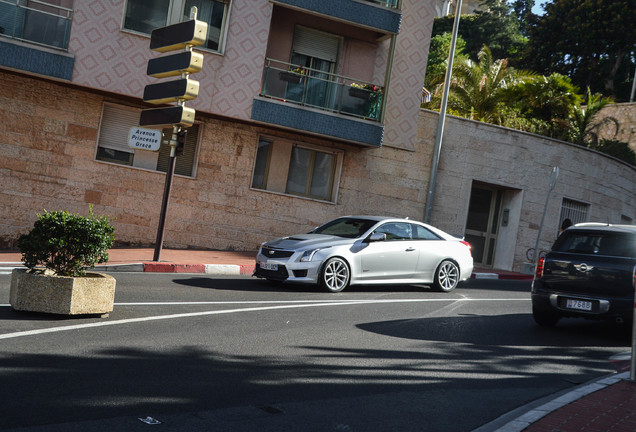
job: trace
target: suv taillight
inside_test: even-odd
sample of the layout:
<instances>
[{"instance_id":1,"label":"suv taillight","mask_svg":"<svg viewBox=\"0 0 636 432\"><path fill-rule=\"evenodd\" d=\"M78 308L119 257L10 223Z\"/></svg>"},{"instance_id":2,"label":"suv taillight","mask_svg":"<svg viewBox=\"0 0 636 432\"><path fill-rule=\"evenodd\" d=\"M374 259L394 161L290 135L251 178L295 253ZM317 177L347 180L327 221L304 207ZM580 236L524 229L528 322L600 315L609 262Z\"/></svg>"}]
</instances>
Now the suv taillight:
<instances>
[{"instance_id":1,"label":"suv taillight","mask_svg":"<svg viewBox=\"0 0 636 432\"><path fill-rule=\"evenodd\" d=\"M544 267L545 257L541 257L537 263L536 265L535 272L535 279L540 279L543 275L543 271Z\"/></svg>"}]
</instances>

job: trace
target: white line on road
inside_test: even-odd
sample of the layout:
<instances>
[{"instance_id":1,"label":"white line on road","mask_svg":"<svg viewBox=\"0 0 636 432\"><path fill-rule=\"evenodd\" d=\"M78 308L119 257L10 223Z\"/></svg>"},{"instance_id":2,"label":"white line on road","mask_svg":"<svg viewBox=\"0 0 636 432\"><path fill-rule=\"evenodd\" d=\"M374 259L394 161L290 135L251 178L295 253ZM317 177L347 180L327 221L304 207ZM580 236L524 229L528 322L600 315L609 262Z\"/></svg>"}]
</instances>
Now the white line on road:
<instances>
[{"instance_id":1,"label":"white line on road","mask_svg":"<svg viewBox=\"0 0 636 432\"><path fill-rule=\"evenodd\" d=\"M4 334L0 334L0 339L7 339L51 333L100 327L152 321L226 314L245 312L251 312L297 308L353 305L392 303L438 302L491 301L529 301L530 299L517 298L503 299L474 299L462 298L460 299L400 299L368 300L322 300L313 302L309 301L264 301L226 302L191 302L119 303L115 305L140 306L171 305L202 305L251 304L278 304L274 306L268 306L210 311L195 312L154 316L88 323L17 332ZM5 307L10 305L0 305Z\"/></svg>"}]
</instances>

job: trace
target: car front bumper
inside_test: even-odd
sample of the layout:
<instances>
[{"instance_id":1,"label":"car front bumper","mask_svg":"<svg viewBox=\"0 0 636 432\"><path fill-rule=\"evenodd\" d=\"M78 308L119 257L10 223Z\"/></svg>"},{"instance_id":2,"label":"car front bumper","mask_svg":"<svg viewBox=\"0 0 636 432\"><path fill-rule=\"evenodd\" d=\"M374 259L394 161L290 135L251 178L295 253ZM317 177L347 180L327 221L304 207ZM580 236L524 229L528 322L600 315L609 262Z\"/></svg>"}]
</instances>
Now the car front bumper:
<instances>
[{"instance_id":1,"label":"car front bumper","mask_svg":"<svg viewBox=\"0 0 636 432\"><path fill-rule=\"evenodd\" d=\"M254 276L271 280L277 281L299 283L316 284L318 280L318 276L320 269L321 262L316 261L304 262L299 262L296 258L297 253L293 255L288 259L271 259L259 253L256 258Z\"/></svg>"}]
</instances>

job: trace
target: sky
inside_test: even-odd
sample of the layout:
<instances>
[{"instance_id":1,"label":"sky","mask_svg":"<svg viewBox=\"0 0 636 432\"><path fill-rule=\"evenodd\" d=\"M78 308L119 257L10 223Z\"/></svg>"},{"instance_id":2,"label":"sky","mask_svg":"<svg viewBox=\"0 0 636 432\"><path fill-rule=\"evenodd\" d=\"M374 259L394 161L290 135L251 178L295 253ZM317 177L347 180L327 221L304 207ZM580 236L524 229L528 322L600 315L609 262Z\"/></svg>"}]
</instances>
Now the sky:
<instances>
[{"instance_id":1,"label":"sky","mask_svg":"<svg viewBox=\"0 0 636 432\"><path fill-rule=\"evenodd\" d=\"M533 13L542 15L544 12L541 6L549 0L535 0L535 4L532 10Z\"/></svg>"}]
</instances>

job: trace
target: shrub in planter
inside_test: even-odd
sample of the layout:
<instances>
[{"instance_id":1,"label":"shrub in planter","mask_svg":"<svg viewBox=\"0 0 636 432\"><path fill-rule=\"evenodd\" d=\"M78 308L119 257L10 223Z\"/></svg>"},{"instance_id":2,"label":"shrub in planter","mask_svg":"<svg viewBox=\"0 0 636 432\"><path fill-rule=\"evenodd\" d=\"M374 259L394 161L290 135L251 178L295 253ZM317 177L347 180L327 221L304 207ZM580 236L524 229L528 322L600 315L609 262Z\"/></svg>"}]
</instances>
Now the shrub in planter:
<instances>
[{"instance_id":1,"label":"shrub in planter","mask_svg":"<svg viewBox=\"0 0 636 432\"><path fill-rule=\"evenodd\" d=\"M10 293L10 304L14 310L70 315L93 315L98 314L104 317L113 310L116 280L111 276L99 273L87 273L85 268L92 268L97 263L107 262L108 258L107 250L114 244L114 230L107 217L94 216L91 205L88 217L84 217L64 211L49 212L39 215L32 230L27 234L20 236L18 246L22 255L22 260L28 269L14 269L12 273ZM43 271L37 270L35 266L45 266Z\"/></svg>"},{"instance_id":2,"label":"shrub in planter","mask_svg":"<svg viewBox=\"0 0 636 432\"><path fill-rule=\"evenodd\" d=\"M39 214L32 230L27 234L21 235L18 240L18 247L22 255L22 260L32 273L36 266L42 265L47 269L52 270L56 275L76 277L86 275L86 268L93 268L96 263L104 263L108 261L107 250L113 246L114 240L114 229L107 216L95 216L90 205L89 215L85 217L65 211L56 211Z\"/></svg>"}]
</instances>

